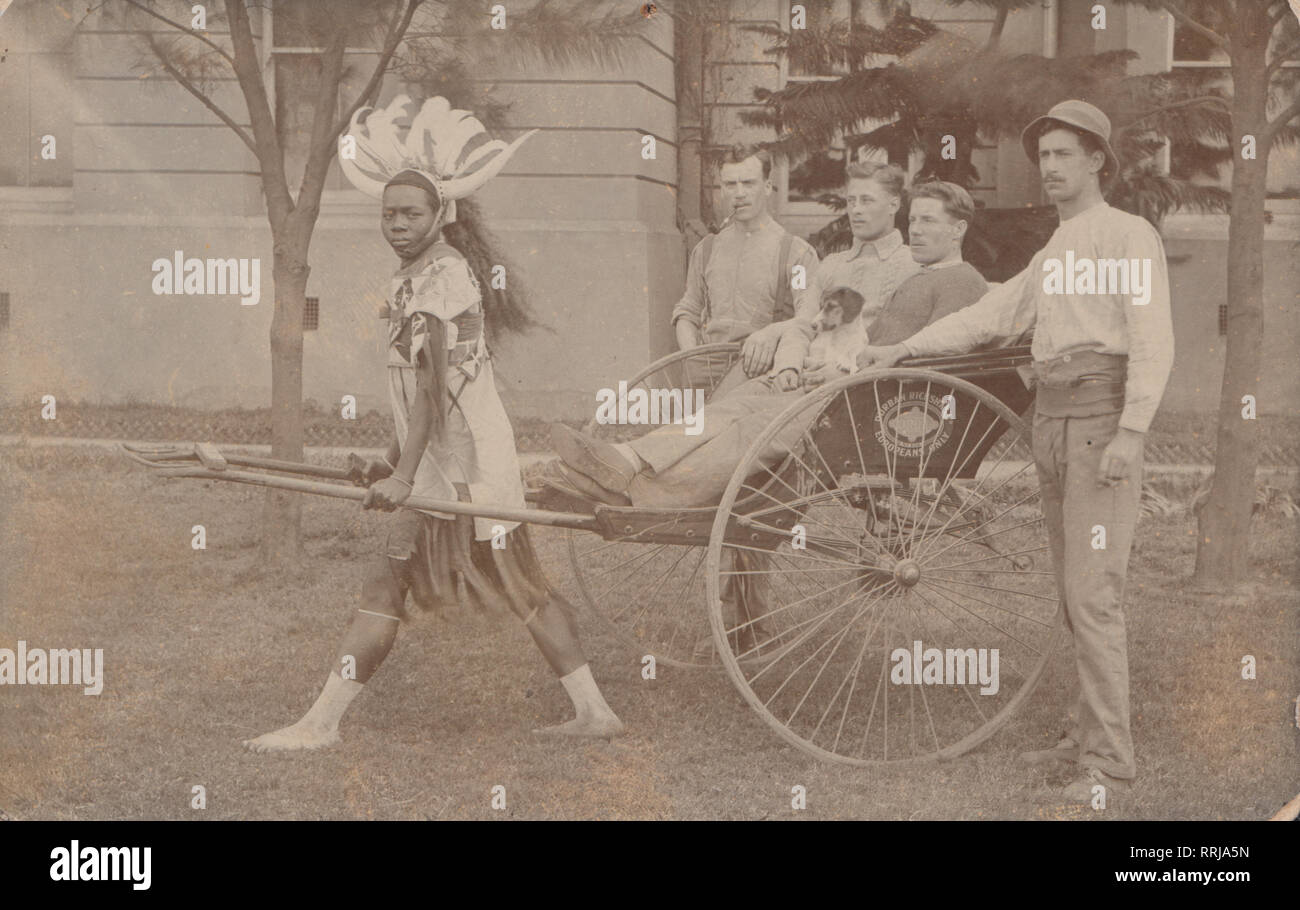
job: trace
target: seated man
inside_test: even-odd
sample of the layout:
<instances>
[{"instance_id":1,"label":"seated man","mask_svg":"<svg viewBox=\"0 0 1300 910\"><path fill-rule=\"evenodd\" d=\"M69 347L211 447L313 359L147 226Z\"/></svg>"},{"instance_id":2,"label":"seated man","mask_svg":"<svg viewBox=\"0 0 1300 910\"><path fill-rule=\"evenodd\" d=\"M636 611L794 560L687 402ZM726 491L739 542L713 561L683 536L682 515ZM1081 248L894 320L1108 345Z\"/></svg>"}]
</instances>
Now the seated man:
<instances>
[{"instance_id":1,"label":"seated man","mask_svg":"<svg viewBox=\"0 0 1300 910\"><path fill-rule=\"evenodd\" d=\"M801 373L803 389L776 394L755 394L757 383L747 383L724 397L715 399L701 410L698 435L688 435L683 425L666 425L626 444L609 444L558 424L553 429L553 440L562 461L548 477L548 484L580 490L588 499L640 507L705 506L716 504L740 460L764 428L799 395L811 387L846 374L834 362L813 370L802 370L783 364L783 369ZM909 230L918 248L913 257L924 270L903 282L868 330L872 346L900 331L911 334L910 324L923 325L977 301L987 287L978 273L961 259L961 243L975 208L969 194L957 185L935 181L916 188L909 212ZM793 423L782 434L775 435L759 460L769 467L782 461L805 430ZM825 293L833 295L844 289L832 288Z\"/></svg>"},{"instance_id":2,"label":"seated man","mask_svg":"<svg viewBox=\"0 0 1300 910\"><path fill-rule=\"evenodd\" d=\"M770 214L772 157L767 151L749 146L736 146L729 150L719 172L722 208L728 215L721 231L703 238L690 253L685 293L672 311L672 325L680 349L721 342L743 341L739 360L720 355L700 363L695 379L705 384L717 396L755 376L769 372L783 331L795 317L792 273L800 265L810 281L817 274L818 256L810 244L786 231Z\"/></svg>"},{"instance_id":3,"label":"seated man","mask_svg":"<svg viewBox=\"0 0 1300 910\"><path fill-rule=\"evenodd\" d=\"M912 257L922 268L921 272L903 283L868 330L872 346L880 346L898 343L932 322L975 302L987 292L988 284L975 268L963 260L961 249L965 234L974 216L974 204L968 192L955 184L939 181L930 181L913 186L909 192L910 205L908 218L909 244Z\"/></svg>"}]
</instances>

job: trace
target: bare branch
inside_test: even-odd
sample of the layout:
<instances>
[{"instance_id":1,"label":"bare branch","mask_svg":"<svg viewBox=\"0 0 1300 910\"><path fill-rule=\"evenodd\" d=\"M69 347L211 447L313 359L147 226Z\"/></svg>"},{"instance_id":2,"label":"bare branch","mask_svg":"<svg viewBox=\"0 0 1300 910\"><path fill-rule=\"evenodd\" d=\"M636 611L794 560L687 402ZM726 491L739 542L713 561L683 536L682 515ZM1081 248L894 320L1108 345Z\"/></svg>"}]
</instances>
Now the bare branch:
<instances>
[{"instance_id":1,"label":"bare branch","mask_svg":"<svg viewBox=\"0 0 1300 910\"><path fill-rule=\"evenodd\" d=\"M1278 132L1291 120L1300 115L1300 95L1297 95L1279 114L1276 118L1270 120L1259 138L1261 147L1266 149L1270 148L1273 140Z\"/></svg>"},{"instance_id":2,"label":"bare branch","mask_svg":"<svg viewBox=\"0 0 1300 910\"><path fill-rule=\"evenodd\" d=\"M152 35L148 40L149 46L166 72L182 87L196 98L236 134L253 153L257 155L257 148L252 138L236 121L205 94L169 60Z\"/></svg>"},{"instance_id":3,"label":"bare branch","mask_svg":"<svg viewBox=\"0 0 1300 910\"><path fill-rule=\"evenodd\" d=\"M313 116L308 155L297 198L298 210L312 216L321 194L337 136L329 133L338 97L338 90L342 75L347 36L347 29L340 22L328 47L321 56L321 67Z\"/></svg>"},{"instance_id":4,"label":"bare branch","mask_svg":"<svg viewBox=\"0 0 1300 910\"><path fill-rule=\"evenodd\" d=\"M1179 7L1169 0L1162 0L1162 7L1167 11L1179 22L1226 52L1230 50L1229 40L1224 36L1191 18Z\"/></svg>"},{"instance_id":5,"label":"bare branch","mask_svg":"<svg viewBox=\"0 0 1300 910\"><path fill-rule=\"evenodd\" d=\"M275 122L270 109L244 0L225 0L235 54L234 68L246 101L256 143L256 152L261 166L263 187L267 197L268 211L274 224L280 224L293 211L294 205L288 189L283 157Z\"/></svg>"},{"instance_id":6,"label":"bare branch","mask_svg":"<svg viewBox=\"0 0 1300 910\"><path fill-rule=\"evenodd\" d=\"M331 143L349 127L352 117L378 90L391 59L407 30L416 10L425 0L408 0L408 4L404 12L399 16L395 16L386 36L384 45L374 71L363 90L344 113L336 124L332 132Z\"/></svg>"},{"instance_id":7,"label":"bare branch","mask_svg":"<svg viewBox=\"0 0 1300 910\"><path fill-rule=\"evenodd\" d=\"M170 19L136 0L122 0L130 5L190 36L195 38L213 49L225 59L233 69L235 64L234 58L220 46L199 32Z\"/></svg>"}]
</instances>

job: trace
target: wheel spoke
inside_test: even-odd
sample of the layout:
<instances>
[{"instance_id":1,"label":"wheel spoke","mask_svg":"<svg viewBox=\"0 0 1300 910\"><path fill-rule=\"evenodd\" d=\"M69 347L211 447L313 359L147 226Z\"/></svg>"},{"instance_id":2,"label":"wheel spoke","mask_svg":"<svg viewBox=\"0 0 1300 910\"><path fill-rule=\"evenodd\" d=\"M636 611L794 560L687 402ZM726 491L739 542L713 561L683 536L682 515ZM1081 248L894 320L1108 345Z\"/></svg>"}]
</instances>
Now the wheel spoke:
<instances>
[{"instance_id":1,"label":"wheel spoke","mask_svg":"<svg viewBox=\"0 0 1300 910\"><path fill-rule=\"evenodd\" d=\"M1031 645L1021 640L979 614L973 612L964 605L954 600L944 591L951 591L923 579L918 586L923 585L932 590L941 597L986 625L992 628L1004 637L1038 653L1042 653ZM982 604L996 607L992 604L969 595L957 594L963 596Z\"/></svg>"},{"instance_id":2,"label":"wheel spoke","mask_svg":"<svg viewBox=\"0 0 1300 910\"><path fill-rule=\"evenodd\" d=\"M829 594L848 585L863 581L863 579L855 577L827 587L823 587L822 591L811 594L764 614L758 619L768 619L789 611L812 599L825 594ZM753 624L756 620L733 627L728 627L726 631L730 634ZM804 620L805 623L810 620Z\"/></svg>"},{"instance_id":3,"label":"wheel spoke","mask_svg":"<svg viewBox=\"0 0 1300 910\"><path fill-rule=\"evenodd\" d=\"M1038 547L1006 553L996 553L959 563L942 566L927 567L928 572L954 569L995 559L1004 559L1009 557L1050 550L1048 545L1043 545Z\"/></svg>"},{"instance_id":4,"label":"wheel spoke","mask_svg":"<svg viewBox=\"0 0 1300 910\"><path fill-rule=\"evenodd\" d=\"M793 402L751 442L718 506L709 542L708 607L726 672L757 712L787 740L813 754L859 765L956 755L978 744L1002 724L1042 675L1050 648L1060 636L1047 611L1059 611L1051 572L1032 571L1023 555L1046 550L1036 495L1023 487L1029 466L1019 461L1025 421L980 385L919 368L875 370L843 381L832 393ZM900 645L925 650L924 668L903 679ZM951 393L958 402L959 415L949 414L936 433L932 401ZM757 558L761 561L729 562L726 550ZM910 421L928 429L917 443ZM935 673L934 647L947 657ZM773 451L786 454L773 465Z\"/></svg>"},{"instance_id":5,"label":"wheel spoke","mask_svg":"<svg viewBox=\"0 0 1300 910\"><path fill-rule=\"evenodd\" d=\"M1038 490L1034 490L1023 498L991 518L976 522L976 527L991 524L1010 512L1039 496ZM977 538L964 537L956 536L956 541L938 552L924 554L926 563L957 545L962 541L977 541ZM985 538L994 536L1006 531L1042 522L1044 518L1040 515L1021 524L1017 525L984 535Z\"/></svg>"},{"instance_id":6,"label":"wheel spoke","mask_svg":"<svg viewBox=\"0 0 1300 910\"><path fill-rule=\"evenodd\" d=\"M998 466L1012 446L1008 446L999 458L998 463L992 468L987 471L984 477L977 481L975 488L971 491L970 498L955 510L936 535L932 536L930 540L936 540L959 515L976 507L994 493L1026 470L1030 463L1028 463L1006 478L977 501L972 502L984 481L994 476ZM923 548L917 557L924 556L927 548ZM979 449L978 444L966 458ZM990 424L990 429L996 424Z\"/></svg>"}]
</instances>

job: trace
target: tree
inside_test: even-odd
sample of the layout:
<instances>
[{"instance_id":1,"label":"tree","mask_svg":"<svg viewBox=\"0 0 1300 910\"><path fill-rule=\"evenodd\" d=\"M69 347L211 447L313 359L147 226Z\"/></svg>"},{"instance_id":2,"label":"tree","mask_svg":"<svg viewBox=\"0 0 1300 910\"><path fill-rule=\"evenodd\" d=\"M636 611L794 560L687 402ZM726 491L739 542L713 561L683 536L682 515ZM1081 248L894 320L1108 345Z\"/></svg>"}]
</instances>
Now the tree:
<instances>
[{"instance_id":1,"label":"tree","mask_svg":"<svg viewBox=\"0 0 1300 910\"><path fill-rule=\"evenodd\" d=\"M1263 305L1263 254L1269 151L1279 144L1295 144L1300 106L1296 71L1282 66L1300 59L1300 28L1286 1L1222 0L1218 3L1165 1L1143 5L1162 7L1196 34L1229 55L1232 105L1227 145L1233 161L1228 242L1226 359L1220 398L1214 476L1208 496L1199 508L1195 583L1206 589L1226 589L1245 579L1248 572L1249 538L1258 461L1258 421L1242 416L1246 396L1257 396L1264 336Z\"/></svg>"},{"instance_id":2,"label":"tree","mask_svg":"<svg viewBox=\"0 0 1300 910\"><path fill-rule=\"evenodd\" d=\"M1298 141L1298 70L1283 66L1300 58L1300 30L1286 0L1120 0L1129 5L1167 11L1188 31L1230 55L1229 88L1216 70L1192 70L1126 75L1131 50L1061 58L1002 54L998 46L1007 15L1031 0L947 0L953 6L973 1L997 11L989 40L979 48L909 15L906 4L880 4L892 11L883 29L849 19L798 32L758 25L773 41L771 52L813 69L832 61L847 65L848 73L838 80L792 85L778 92L755 90L764 107L744 119L778 130L770 148L791 157L792 186L839 208L843 203L826 193L841 181L843 164L824 151L838 137L850 152L860 147L884 150L895 163L905 164L914 152L924 155L920 176L934 175L968 186L977 175L970 159L976 135L990 140L1016 136L1023 125L1058 101L1077 96L1100 106L1111 118L1113 144L1124 166L1106 192L1110 203L1159 223L1175 210L1229 211L1227 361L1223 378L1213 487L1198 514L1199 532L1195 578L1203 587L1220 588L1239 582L1246 573L1257 454L1258 421L1242 419L1244 396L1257 394L1262 344L1263 248L1268 151ZM993 277L1004 277L1024 266L1055 226L1055 219L1030 220L1013 233L1003 230L1008 216L1021 223L1025 210L998 212L985 209L967 236L967 257L987 271L986 252L1002 265ZM838 219L816 236L822 249L836 249L848 242L846 219ZM1229 161L1233 167L1230 192L1193 182ZM1171 141L1178 144L1181 162L1175 174L1164 173L1157 158ZM956 138L956 159L936 155L943 136Z\"/></svg>"},{"instance_id":3,"label":"tree","mask_svg":"<svg viewBox=\"0 0 1300 910\"><path fill-rule=\"evenodd\" d=\"M291 189L283 129L272 109L250 20L250 9L261 12L254 0L224 0L224 17L214 11L206 28L195 27L187 4L170 4L156 0L121 0L133 13L165 24L177 33L165 39L152 32L146 41L159 67L230 128L257 158L272 238L273 316L270 330L272 451L273 457L301 462L304 452L302 333L311 242L330 165L354 112L377 101L386 75L391 71L460 105L472 97L486 126L499 126L503 107L472 86L473 64L492 55L531 58L553 66L575 62L618 63L624 42L634 34L640 15L593 10L576 2L541 1L526 10L511 10L508 29L492 29L488 8L445 0L277 0L274 13L317 49L314 83L303 88L312 110L305 162L296 195ZM261 551L267 566L295 563L301 554L301 499L283 491L267 490ZM463 245L473 268L501 261L472 201L461 203L450 239ZM485 288L485 308L490 331L520 331L533 325L514 281L507 292ZM249 130L213 100L212 78L234 74L247 108ZM347 65L346 50L360 46L376 49L375 64L362 74ZM354 97L339 109L340 91L357 75L365 76ZM217 21L229 25L229 43L208 34ZM179 19L167 13L185 8Z\"/></svg>"},{"instance_id":4,"label":"tree","mask_svg":"<svg viewBox=\"0 0 1300 910\"><path fill-rule=\"evenodd\" d=\"M1226 209L1227 193L1160 172L1156 159L1170 138L1187 145L1199 170L1221 161L1228 128L1227 101L1206 85L1205 75L1186 71L1128 76L1125 69L1137 53L1127 50L1060 58L1002 52L999 42L1008 16L1034 0L947 0L952 7L972 2L995 9L989 37L979 45L911 15L906 4L881 3L889 17L882 28L857 20L829 20L801 30L754 26L773 40L770 53L786 56L792 65L816 72L835 64L848 72L837 80L794 84L778 92L755 91L764 108L741 116L750 123L774 127L778 135L770 148L791 158L791 187L838 209L843 204L832 192L842 180L843 162L827 149L838 140L850 156L862 149L882 150L891 162L906 166L913 155L922 156L918 179L934 177L970 187L980 178L972 159L978 139L990 141L1018 136L1023 126L1059 100L1081 96L1103 109L1112 118L1114 147L1126 167L1106 191L1111 203L1156 222L1176 208L1210 211ZM966 257L997 281L1020 270L1055 227L1054 210L1045 208L984 211L967 234ZM846 219L841 217L817 236L819 248L837 250L850 242Z\"/></svg>"}]
</instances>

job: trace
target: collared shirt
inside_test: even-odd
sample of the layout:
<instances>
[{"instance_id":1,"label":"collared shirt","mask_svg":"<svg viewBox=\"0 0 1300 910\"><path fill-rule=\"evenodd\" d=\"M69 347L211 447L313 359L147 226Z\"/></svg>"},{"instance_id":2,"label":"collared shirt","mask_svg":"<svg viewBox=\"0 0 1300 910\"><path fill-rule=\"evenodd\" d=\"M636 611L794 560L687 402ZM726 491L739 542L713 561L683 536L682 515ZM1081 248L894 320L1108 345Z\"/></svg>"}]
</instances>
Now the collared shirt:
<instances>
[{"instance_id":1,"label":"collared shirt","mask_svg":"<svg viewBox=\"0 0 1300 910\"><path fill-rule=\"evenodd\" d=\"M705 343L737 341L773 321L778 291L778 281L792 279L776 261L786 230L769 215L764 214L759 225L748 231L740 222L733 222L714 236L709 262L703 262L703 241L695 246L690 256L685 293L672 312L672 323L684 319L701 329ZM812 246L796 236L791 244L790 265L803 265L808 281L812 280L818 269L818 257Z\"/></svg>"},{"instance_id":2,"label":"collared shirt","mask_svg":"<svg viewBox=\"0 0 1300 910\"><path fill-rule=\"evenodd\" d=\"M1100 203L1062 222L1026 269L1002 285L992 289L976 303L926 327L902 343L911 356L962 353L988 341L1014 339L1033 329L1032 353L1035 361L1049 361L1083 350L1128 356L1125 402L1119 426L1138 432L1146 432L1162 397L1172 364L1174 340L1170 312L1169 281L1162 241L1154 228L1144 219ZM1146 304L1134 302L1139 289L1132 287L1132 266L1135 259L1143 273L1149 260L1149 287L1140 289L1151 296ZM1118 260L1128 260L1131 293L1098 293L1112 290ZM1089 261L1095 273L1093 291L1078 282ZM1064 290L1051 282L1056 274L1064 274ZM1103 273L1107 273L1106 287L1102 287ZM1065 269L1074 262L1073 274Z\"/></svg>"},{"instance_id":3,"label":"collared shirt","mask_svg":"<svg viewBox=\"0 0 1300 910\"><path fill-rule=\"evenodd\" d=\"M814 333L812 325L819 314L823 292L839 286L847 286L861 293L865 299L862 315L863 323L868 325L877 317L898 287L908 278L920 271L921 266L914 261L898 230L894 230L870 242L855 238L849 250L829 254L822 262L814 278L796 300L795 322L783 333L773 368L774 373L789 368L801 369Z\"/></svg>"}]
</instances>

